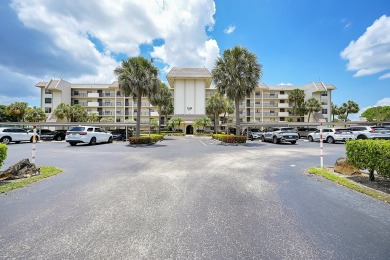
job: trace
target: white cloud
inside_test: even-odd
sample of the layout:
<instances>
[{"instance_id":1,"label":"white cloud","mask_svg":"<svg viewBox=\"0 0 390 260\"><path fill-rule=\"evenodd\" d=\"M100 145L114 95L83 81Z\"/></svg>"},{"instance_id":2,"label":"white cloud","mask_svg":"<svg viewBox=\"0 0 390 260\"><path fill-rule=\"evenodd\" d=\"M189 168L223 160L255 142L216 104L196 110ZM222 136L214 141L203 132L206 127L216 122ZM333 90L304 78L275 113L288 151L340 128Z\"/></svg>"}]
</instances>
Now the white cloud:
<instances>
[{"instance_id":1,"label":"white cloud","mask_svg":"<svg viewBox=\"0 0 390 260\"><path fill-rule=\"evenodd\" d=\"M390 70L390 17L384 15L376 20L371 26L367 28L365 33L356 41L352 41L340 54L342 58L348 60L347 70L352 71L356 71L355 77L370 75ZM380 79L390 78L389 73L380 77Z\"/></svg>"},{"instance_id":2,"label":"white cloud","mask_svg":"<svg viewBox=\"0 0 390 260\"><path fill-rule=\"evenodd\" d=\"M362 113L363 113L368 109L373 107L384 106L390 106L390 97L385 97L387 98L384 98L378 101L374 105L365 107L360 110L357 117L360 117Z\"/></svg>"},{"instance_id":3,"label":"white cloud","mask_svg":"<svg viewBox=\"0 0 390 260\"><path fill-rule=\"evenodd\" d=\"M175 0L159 0L149 1L127 0L118 1L106 0L63 1L41 0L32 0L27 2L23 0L13 0L11 6L24 26L48 37L51 41L52 46L46 46L50 53L51 62L55 64L61 64L65 55L75 67L80 67L79 73L63 73L67 68L62 68L57 71L48 70L43 76L50 78L55 74L66 74L66 80L73 82L97 82L106 83L115 80L113 69L121 64L115 60L115 55L124 54L129 57L140 55L140 44L152 44L155 39L164 42L159 46L154 46L151 55L164 65L163 72L172 66L205 67L212 69L214 60L218 57L219 49L217 42L207 36L207 31L212 31L214 24L215 4L213 0L191 0L187 1ZM102 49L97 50L94 43L90 40L91 36L99 41ZM28 75L33 75L33 73L27 69L24 73Z\"/></svg>"},{"instance_id":4,"label":"white cloud","mask_svg":"<svg viewBox=\"0 0 390 260\"><path fill-rule=\"evenodd\" d=\"M234 25L230 25L229 27L224 30L224 33L229 34L233 33L235 31L236 27Z\"/></svg>"},{"instance_id":5,"label":"white cloud","mask_svg":"<svg viewBox=\"0 0 390 260\"><path fill-rule=\"evenodd\" d=\"M282 82L277 85L294 85L291 83L286 83Z\"/></svg>"}]
</instances>

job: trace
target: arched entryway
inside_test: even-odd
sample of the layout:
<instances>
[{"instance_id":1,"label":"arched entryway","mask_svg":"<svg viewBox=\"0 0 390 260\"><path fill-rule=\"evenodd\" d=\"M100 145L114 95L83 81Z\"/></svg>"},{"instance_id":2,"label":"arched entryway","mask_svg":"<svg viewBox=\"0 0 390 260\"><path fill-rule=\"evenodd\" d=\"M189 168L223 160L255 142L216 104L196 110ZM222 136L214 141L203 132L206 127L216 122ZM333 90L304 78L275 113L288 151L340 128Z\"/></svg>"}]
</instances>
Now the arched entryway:
<instances>
[{"instance_id":1,"label":"arched entryway","mask_svg":"<svg viewBox=\"0 0 390 260\"><path fill-rule=\"evenodd\" d=\"M186 134L188 134L192 135L193 133L193 126L192 125L188 125L186 128Z\"/></svg>"}]
</instances>

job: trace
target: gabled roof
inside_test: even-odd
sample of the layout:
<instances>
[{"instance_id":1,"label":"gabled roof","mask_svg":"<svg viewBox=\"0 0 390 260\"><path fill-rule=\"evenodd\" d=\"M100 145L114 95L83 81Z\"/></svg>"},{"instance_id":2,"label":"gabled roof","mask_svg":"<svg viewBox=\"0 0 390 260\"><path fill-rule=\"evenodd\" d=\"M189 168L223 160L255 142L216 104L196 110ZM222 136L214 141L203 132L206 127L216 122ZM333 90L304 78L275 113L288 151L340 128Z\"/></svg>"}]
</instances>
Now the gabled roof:
<instances>
[{"instance_id":1,"label":"gabled roof","mask_svg":"<svg viewBox=\"0 0 390 260\"><path fill-rule=\"evenodd\" d=\"M203 79L205 80L207 84L206 85L207 89L210 85L212 80L212 76L210 72L207 68L189 68L173 67L167 75L166 77L167 77L169 83L172 88L174 87L174 80L177 79Z\"/></svg>"}]
</instances>

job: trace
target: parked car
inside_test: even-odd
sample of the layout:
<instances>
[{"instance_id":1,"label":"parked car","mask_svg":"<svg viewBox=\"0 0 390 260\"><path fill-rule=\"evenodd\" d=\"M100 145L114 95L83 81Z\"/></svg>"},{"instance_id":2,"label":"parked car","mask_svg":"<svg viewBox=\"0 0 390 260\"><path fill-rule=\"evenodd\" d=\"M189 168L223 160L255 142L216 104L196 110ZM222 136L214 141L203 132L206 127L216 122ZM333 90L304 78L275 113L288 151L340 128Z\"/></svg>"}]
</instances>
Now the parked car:
<instances>
[{"instance_id":1,"label":"parked car","mask_svg":"<svg viewBox=\"0 0 390 260\"><path fill-rule=\"evenodd\" d=\"M53 130L55 131L48 129L37 129L37 134L40 138L42 140L52 140L61 141L65 139L66 134L66 130ZM33 129L29 129L28 132L33 133Z\"/></svg>"},{"instance_id":2,"label":"parked car","mask_svg":"<svg viewBox=\"0 0 390 260\"><path fill-rule=\"evenodd\" d=\"M242 135L247 136L252 142L255 139L260 139L262 135L262 133L260 129L254 128L250 128L247 134L247 129L244 129L243 133L242 134Z\"/></svg>"},{"instance_id":3,"label":"parked car","mask_svg":"<svg viewBox=\"0 0 390 260\"><path fill-rule=\"evenodd\" d=\"M55 132L54 130L55 134L53 138L53 140L60 141L65 140L67 130L55 130Z\"/></svg>"},{"instance_id":4,"label":"parked car","mask_svg":"<svg viewBox=\"0 0 390 260\"><path fill-rule=\"evenodd\" d=\"M271 141L276 144L282 142L290 142L291 144L295 144L299 138L298 134L294 128L286 127L273 127L268 129L262 133L261 139L263 142L267 141Z\"/></svg>"},{"instance_id":5,"label":"parked car","mask_svg":"<svg viewBox=\"0 0 390 260\"><path fill-rule=\"evenodd\" d=\"M299 127L298 126L297 131L299 138L304 137L308 137L309 133L315 132L318 129L314 127Z\"/></svg>"},{"instance_id":6,"label":"parked car","mask_svg":"<svg viewBox=\"0 0 390 260\"><path fill-rule=\"evenodd\" d=\"M84 126L78 125L80 126L74 126L70 127L68 131L66 132L66 136L65 140L72 146L74 146L78 143L88 143L92 145L96 144L97 143L112 143L113 139L113 137L111 133L107 133L106 131L99 127L93 126Z\"/></svg>"},{"instance_id":7,"label":"parked car","mask_svg":"<svg viewBox=\"0 0 390 260\"><path fill-rule=\"evenodd\" d=\"M376 126L352 126L348 129L350 129L356 138L357 139L386 139L390 140L390 131L384 127Z\"/></svg>"},{"instance_id":8,"label":"parked car","mask_svg":"<svg viewBox=\"0 0 390 260\"><path fill-rule=\"evenodd\" d=\"M127 131L127 137L126 134L126 129L116 129L112 131L111 130L112 137L113 135L113 140L122 141L128 140L127 139L128 137L132 137L133 133L133 131L129 129Z\"/></svg>"},{"instance_id":9,"label":"parked car","mask_svg":"<svg viewBox=\"0 0 390 260\"><path fill-rule=\"evenodd\" d=\"M30 133L26 130L22 128L0 128L0 142L5 143L3 144L8 144L11 142L19 143L23 141L26 141L33 142L33 133ZM36 140L38 141L40 136L36 136Z\"/></svg>"},{"instance_id":10,"label":"parked car","mask_svg":"<svg viewBox=\"0 0 390 260\"><path fill-rule=\"evenodd\" d=\"M323 140L329 143L341 142L345 142L349 140L354 140L355 138L354 134L349 130L351 129L328 128L324 128L322 131ZM311 142L320 140L320 130L316 130L315 132L309 134L307 139Z\"/></svg>"}]
</instances>

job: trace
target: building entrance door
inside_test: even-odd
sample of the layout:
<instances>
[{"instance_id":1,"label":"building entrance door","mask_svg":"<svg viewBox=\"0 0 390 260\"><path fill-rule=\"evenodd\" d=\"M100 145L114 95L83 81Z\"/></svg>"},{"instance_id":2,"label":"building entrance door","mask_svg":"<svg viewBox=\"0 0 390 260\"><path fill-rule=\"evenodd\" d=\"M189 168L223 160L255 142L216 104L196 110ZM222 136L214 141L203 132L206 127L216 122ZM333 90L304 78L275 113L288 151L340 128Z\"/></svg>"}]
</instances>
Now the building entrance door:
<instances>
[{"instance_id":1,"label":"building entrance door","mask_svg":"<svg viewBox=\"0 0 390 260\"><path fill-rule=\"evenodd\" d=\"M193 133L193 126L192 125L188 125L186 128L186 134L188 134L192 135Z\"/></svg>"}]
</instances>

